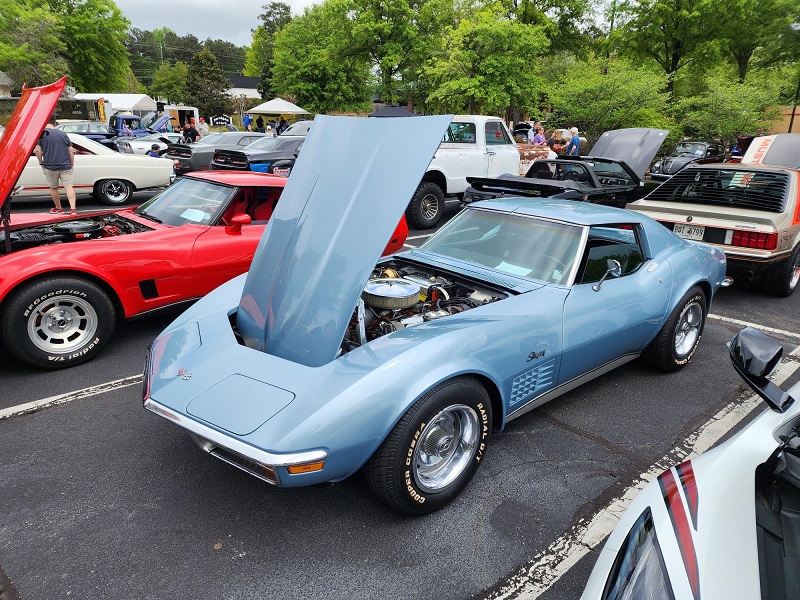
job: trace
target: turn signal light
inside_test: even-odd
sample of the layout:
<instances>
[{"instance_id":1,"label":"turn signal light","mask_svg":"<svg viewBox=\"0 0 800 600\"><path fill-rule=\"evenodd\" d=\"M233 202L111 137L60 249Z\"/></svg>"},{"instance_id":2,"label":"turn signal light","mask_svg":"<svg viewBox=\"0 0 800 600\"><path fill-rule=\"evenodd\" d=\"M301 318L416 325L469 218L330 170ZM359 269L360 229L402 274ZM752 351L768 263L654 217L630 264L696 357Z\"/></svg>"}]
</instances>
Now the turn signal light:
<instances>
[{"instance_id":1,"label":"turn signal light","mask_svg":"<svg viewBox=\"0 0 800 600\"><path fill-rule=\"evenodd\" d=\"M299 474L313 472L318 471L323 469L324 465L324 461L319 462L309 463L299 465L291 465L287 467L290 474Z\"/></svg>"},{"instance_id":2,"label":"turn signal light","mask_svg":"<svg viewBox=\"0 0 800 600\"><path fill-rule=\"evenodd\" d=\"M769 233L762 233L736 230L733 233L731 241L732 245L752 248L772 250L777 248L778 235L777 232Z\"/></svg>"}]
</instances>

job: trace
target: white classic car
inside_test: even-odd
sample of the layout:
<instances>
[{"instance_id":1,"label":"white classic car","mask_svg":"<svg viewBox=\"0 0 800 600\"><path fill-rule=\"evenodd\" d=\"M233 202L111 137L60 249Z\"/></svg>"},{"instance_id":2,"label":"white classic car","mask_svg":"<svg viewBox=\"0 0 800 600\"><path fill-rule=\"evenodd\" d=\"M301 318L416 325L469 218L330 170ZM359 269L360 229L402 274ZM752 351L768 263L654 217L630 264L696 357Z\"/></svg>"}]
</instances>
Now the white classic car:
<instances>
[{"instance_id":1,"label":"white classic car","mask_svg":"<svg viewBox=\"0 0 800 600\"><path fill-rule=\"evenodd\" d=\"M160 153L163 155L166 151L169 144L176 144L181 142L183 137L181 132L160 132L138 137L117 138L116 143L117 149L120 153L146 155L151 149L153 144L157 145Z\"/></svg>"},{"instance_id":2,"label":"white classic car","mask_svg":"<svg viewBox=\"0 0 800 600\"><path fill-rule=\"evenodd\" d=\"M174 179L172 160L118 153L82 135L68 133L75 151L75 165L73 177L73 183L76 194L91 193L101 201L110 205L120 205L128 201L136 190L168 186ZM49 195L49 188L42 169L35 156L31 156L18 181L19 190L13 195L22 197Z\"/></svg>"}]
</instances>

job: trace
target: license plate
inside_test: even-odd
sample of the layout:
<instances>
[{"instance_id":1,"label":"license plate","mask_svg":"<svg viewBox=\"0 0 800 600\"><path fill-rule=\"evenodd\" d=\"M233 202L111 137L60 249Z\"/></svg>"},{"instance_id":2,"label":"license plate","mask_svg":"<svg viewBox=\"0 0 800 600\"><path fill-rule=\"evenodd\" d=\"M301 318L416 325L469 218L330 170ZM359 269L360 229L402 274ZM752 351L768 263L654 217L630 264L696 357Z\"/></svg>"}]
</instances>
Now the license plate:
<instances>
[{"instance_id":1,"label":"license plate","mask_svg":"<svg viewBox=\"0 0 800 600\"><path fill-rule=\"evenodd\" d=\"M704 226L687 225L679 224L675 224L673 230L675 234L685 239L700 241L702 241L705 229Z\"/></svg>"}]
</instances>

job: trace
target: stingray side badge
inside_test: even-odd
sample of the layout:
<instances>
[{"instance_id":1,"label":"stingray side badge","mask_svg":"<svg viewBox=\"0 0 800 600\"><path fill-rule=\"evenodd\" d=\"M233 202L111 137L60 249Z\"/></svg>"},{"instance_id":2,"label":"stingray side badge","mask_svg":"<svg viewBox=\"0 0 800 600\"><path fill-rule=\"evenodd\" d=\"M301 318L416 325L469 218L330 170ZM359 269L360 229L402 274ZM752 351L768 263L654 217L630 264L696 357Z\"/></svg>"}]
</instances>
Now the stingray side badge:
<instances>
[{"instance_id":1,"label":"stingray side badge","mask_svg":"<svg viewBox=\"0 0 800 600\"><path fill-rule=\"evenodd\" d=\"M177 374L177 376L182 378L184 380L189 380L192 376L190 372L189 372L185 369L180 369Z\"/></svg>"}]
</instances>

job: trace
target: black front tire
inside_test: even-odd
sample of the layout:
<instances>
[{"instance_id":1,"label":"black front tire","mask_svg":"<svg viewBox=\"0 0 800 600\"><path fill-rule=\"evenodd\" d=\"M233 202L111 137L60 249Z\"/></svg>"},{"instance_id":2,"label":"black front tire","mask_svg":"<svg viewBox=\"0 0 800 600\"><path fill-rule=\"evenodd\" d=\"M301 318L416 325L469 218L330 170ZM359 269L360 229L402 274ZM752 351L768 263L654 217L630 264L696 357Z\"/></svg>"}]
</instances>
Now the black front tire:
<instances>
[{"instance_id":1,"label":"black front tire","mask_svg":"<svg viewBox=\"0 0 800 600\"><path fill-rule=\"evenodd\" d=\"M468 484L483 458L490 433L492 419L491 404L487 391L474 377L462 376L441 383L427 392L406 412L364 467L367 482L375 494L398 512L411 516L427 514L440 509L453 500Z\"/></svg>"},{"instance_id":2,"label":"black front tire","mask_svg":"<svg viewBox=\"0 0 800 600\"><path fill-rule=\"evenodd\" d=\"M89 360L95 356L110 339L116 324L116 314L111 301L103 290L93 283L83 279L70 277L56 277L23 285L12 293L0 317L0 330L9 351L22 362L45 369L59 369L73 366Z\"/></svg>"},{"instance_id":3,"label":"black front tire","mask_svg":"<svg viewBox=\"0 0 800 600\"><path fill-rule=\"evenodd\" d=\"M93 195L106 205L116 206L124 204L130 200L134 190L132 184L124 180L118 179L108 179L97 182L94 187Z\"/></svg>"},{"instance_id":4,"label":"black front tire","mask_svg":"<svg viewBox=\"0 0 800 600\"><path fill-rule=\"evenodd\" d=\"M444 192L437 184L431 181L422 181L418 187L406 211L406 217L411 226L417 229L429 229L435 227L442 219L444 212Z\"/></svg>"},{"instance_id":5,"label":"black front tire","mask_svg":"<svg viewBox=\"0 0 800 600\"><path fill-rule=\"evenodd\" d=\"M800 243L798 243L788 260L782 262L766 277L765 286L768 292L779 297L788 297L792 295L797 288L800 281Z\"/></svg>"},{"instance_id":6,"label":"black front tire","mask_svg":"<svg viewBox=\"0 0 800 600\"><path fill-rule=\"evenodd\" d=\"M705 294L699 286L693 286L676 306L660 331L642 354L642 358L645 363L654 368L666 372L675 372L684 367L691 359L700 343L707 315L707 302Z\"/></svg>"}]
</instances>

